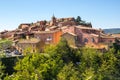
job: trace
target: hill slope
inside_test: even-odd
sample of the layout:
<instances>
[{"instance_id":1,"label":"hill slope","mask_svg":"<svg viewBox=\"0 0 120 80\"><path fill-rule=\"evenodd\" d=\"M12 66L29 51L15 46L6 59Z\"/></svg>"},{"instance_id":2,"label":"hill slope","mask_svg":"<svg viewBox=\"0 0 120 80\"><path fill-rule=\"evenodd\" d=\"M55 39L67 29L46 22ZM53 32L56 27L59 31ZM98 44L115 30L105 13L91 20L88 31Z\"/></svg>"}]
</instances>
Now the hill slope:
<instances>
[{"instance_id":1,"label":"hill slope","mask_svg":"<svg viewBox=\"0 0 120 80\"><path fill-rule=\"evenodd\" d=\"M120 28L113 28L109 29L104 29L105 33L116 33L114 34L119 33L120 33Z\"/></svg>"}]
</instances>

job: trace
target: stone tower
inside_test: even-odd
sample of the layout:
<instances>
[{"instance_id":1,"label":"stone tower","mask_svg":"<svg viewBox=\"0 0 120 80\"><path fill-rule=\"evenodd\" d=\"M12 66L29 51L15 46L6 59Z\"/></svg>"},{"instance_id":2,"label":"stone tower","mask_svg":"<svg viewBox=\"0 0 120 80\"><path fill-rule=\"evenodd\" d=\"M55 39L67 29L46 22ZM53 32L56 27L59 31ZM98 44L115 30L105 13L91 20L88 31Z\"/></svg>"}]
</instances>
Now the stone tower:
<instances>
[{"instance_id":1,"label":"stone tower","mask_svg":"<svg viewBox=\"0 0 120 80\"><path fill-rule=\"evenodd\" d=\"M50 24L50 26L56 26L56 19L54 15L55 14L53 14Z\"/></svg>"}]
</instances>

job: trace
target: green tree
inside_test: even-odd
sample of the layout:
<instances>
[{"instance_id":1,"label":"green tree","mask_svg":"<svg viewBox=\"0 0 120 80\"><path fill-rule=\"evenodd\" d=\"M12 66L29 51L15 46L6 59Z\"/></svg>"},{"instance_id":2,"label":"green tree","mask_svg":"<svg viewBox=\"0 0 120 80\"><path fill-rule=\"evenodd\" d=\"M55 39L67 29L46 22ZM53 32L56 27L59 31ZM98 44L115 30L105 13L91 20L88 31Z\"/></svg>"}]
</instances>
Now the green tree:
<instances>
[{"instance_id":1,"label":"green tree","mask_svg":"<svg viewBox=\"0 0 120 80\"><path fill-rule=\"evenodd\" d=\"M27 55L22 59L17 62L15 67L14 67L16 71L12 75L5 77L5 80L24 80L22 79L29 80L118 80L120 79L119 75L120 77L120 52L119 52L116 54L114 54L114 49L111 49L105 53L103 53L95 49L89 48L84 47L79 49L74 49L70 47L65 39L61 39L61 40L58 45L51 45L44 50L44 53L40 54L40 53L33 54L29 54Z\"/></svg>"},{"instance_id":2,"label":"green tree","mask_svg":"<svg viewBox=\"0 0 120 80\"><path fill-rule=\"evenodd\" d=\"M82 79L85 80L95 80L94 76L95 78L95 73L94 69L90 67L91 68L87 68L81 75L82 75Z\"/></svg>"},{"instance_id":3,"label":"green tree","mask_svg":"<svg viewBox=\"0 0 120 80\"><path fill-rule=\"evenodd\" d=\"M60 55L62 59L65 63L67 63L71 62L73 54L71 50L71 48L68 44L67 40L63 38L61 38L61 39L57 46L56 47L55 52L56 50L57 55Z\"/></svg>"},{"instance_id":4,"label":"green tree","mask_svg":"<svg viewBox=\"0 0 120 80\"><path fill-rule=\"evenodd\" d=\"M12 45L12 41L5 39L4 40L0 40L0 50L4 50L11 47Z\"/></svg>"},{"instance_id":5,"label":"green tree","mask_svg":"<svg viewBox=\"0 0 120 80\"><path fill-rule=\"evenodd\" d=\"M28 80L40 80L38 79L43 80L52 80L56 78L56 74L60 71L59 70L63 65L62 66L63 62L64 61L60 60L58 61L52 58L51 57L50 55L46 54L41 54L37 53L39 54L35 53L37 54L30 54L26 56L21 60L19 60L19 63L18 61L15 67L15 70L18 71L11 76L8 76L4 79L7 80L23 80L21 79Z\"/></svg>"},{"instance_id":6,"label":"green tree","mask_svg":"<svg viewBox=\"0 0 120 80\"><path fill-rule=\"evenodd\" d=\"M70 64L66 64L59 72L57 76L57 80L80 80L80 75L77 69L78 68L74 68L76 67L72 64L74 63L68 63Z\"/></svg>"},{"instance_id":7,"label":"green tree","mask_svg":"<svg viewBox=\"0 0 120 80\"><path fill-rule=\"evenodd\" d=\"M2 80L3 74L4 76L4 71L2 71L6 68L5 67L0 60L0 80Z\"/></svg>"},{"instance_id":8,"label":"green tree","mask_svg":"<svg viewBox=\"0 0 120 80\"><path fill-rule=\"evenodd\" d=\"M76 21L76 22L80 23L80 21L82 21L80 16L77 16Z\"/></svg>"},{"instance_id":9,"label":"green tree","mask_svg":"<svg viewBox=\"0 0 120 80\"><path fill-rule=\"evenodd\" d=\"M56 52L55 49L56 51L56 46L54 45L46 45L44 51L44 53L46 53L50 55L52 55Z\"/></svg>"},{"instance_id":10,"label":"green tree","mask_svg":"<svg viewBox=\"0 0 120 80\"><path fill-rule=\"evenodd\" d=\"M120 79L120 51L119 51L115 54L114 54L116 58L116 61L114 62L115 66L115 70L114 75L116 78L118 80Z\"/></svg>"},{"instance_id":11,"label":"green tree","mask_svg":"<svg viewBox=\"0 0 120 80\"><path fill-rule=\"evenodd\" d=\"M94 49L90 48L83 48L81 49L81 53L80 66L81 70L85 71L87 69L85 68L90 68L91 67L95 69L99 66L101 62L100 63L101 59L101 55L103 55L98 51Z\"/></svg>"},{"instance_id":12,"label":"green tree","mask_svg":"<svg viewBox=\"0 0 120 80\"><path fill-rule=\"evenodd\" d=\"M31 54L32 52L32 47L28 46L30 47L26 47L23 51L24 55Z\"/></svg>"},{"instance_id":13,"label":"green tree","mask_svg":"<svg viewBox=\"0 0 120 80\"><path fill-rule=\"evenodd\" d=\"M101 64L97 71L96 70L96 74L97 78L99 78L103 80L116 80L117 79L116 74L116 70L115 65L116 67L115 63L117 60L117 59L114 54L114 52L115 51L111 50L110 51L106 53L101 56Z\"/></svg>"},{"instance_id":14,"label":"green tree","mask_svg":"<svg viewBox=\"0 0 120 80\"><path fill-rule=\"evenodd\" d=\"M4 51L2 49L0 52L0 58L2 58L6 56Z\"/></svg>"},{"instance_id":15,"label":"green tree","mask_svg":"<svg viewBox=\"0 0 120 80\"><path fill-rule=\"evenodd\" d=\"M119 46L120 42L119 38L115 38L115 43L113 43L114 49L115 49L114 53L117 54L118 52L119 50L120 52L120 44Z\"/></svg>"},{"instance_id":16,"label":"green tree","mask_svg":"<svg viewBox=\"0 0 120 80\"><path fill-rule=\"evenodd\" d=\"M82 50L81 48L81 55L79 67L79 71L81 74L83 80L114 80L118 78L118 76L115 76L120 72L117 72L115 66L116 68L116 63L117 59L114 54L114 50L110 50L106 53L104 53L104 54L96 50L87 48L83 48Z\"/></svg>"}]
</instances>

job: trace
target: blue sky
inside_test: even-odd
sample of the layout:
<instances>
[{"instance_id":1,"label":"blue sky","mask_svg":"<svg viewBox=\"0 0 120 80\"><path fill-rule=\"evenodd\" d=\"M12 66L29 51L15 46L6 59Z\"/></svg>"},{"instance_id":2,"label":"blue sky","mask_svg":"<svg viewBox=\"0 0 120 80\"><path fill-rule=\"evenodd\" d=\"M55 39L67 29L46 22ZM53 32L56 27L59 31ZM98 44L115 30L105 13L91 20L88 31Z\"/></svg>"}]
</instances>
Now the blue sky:
<instances>
[{"instance_id":1,"label":"blue sky","mask_svg":"<svg viewBox=\"0 0 120 80\"><path fill-rule=\"evenodd\" d=\"M101 29L110 28L119 28L120 26L120 0L1 0L0 3L0 31L5 30L10 30L15 29L17 28L19 24L24 23L30 23L35 22L41 20L50 20L52 15L54 14L57 18L66 17L74 17L81 16L82 19L88 22L90 22L92 23L94 28L103 28Z\"/></svg>"}]
</instances>

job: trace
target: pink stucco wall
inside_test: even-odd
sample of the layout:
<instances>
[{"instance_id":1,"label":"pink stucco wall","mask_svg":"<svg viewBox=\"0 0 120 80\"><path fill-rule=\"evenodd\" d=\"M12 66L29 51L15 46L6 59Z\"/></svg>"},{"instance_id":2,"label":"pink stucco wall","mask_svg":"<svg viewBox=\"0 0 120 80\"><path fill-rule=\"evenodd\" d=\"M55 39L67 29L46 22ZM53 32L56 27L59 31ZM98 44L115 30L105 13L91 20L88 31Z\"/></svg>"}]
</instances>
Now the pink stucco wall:
<instances>
[{"instance_id":1,"label":"pink stucco wall","mask_svg":"<svg viewBox=\"0 0 120 80\"><path fill-rule=\"evenodd\" d=\"M76 34L77 36L78 43L83 45L89 43L99 43L99 39L98 34L99 36L99 31L98 30L90 29L83 29L71 26L72 27L67 27L62 30L64 34L65 33L68 32ZM92 35L90 34L94 34L97 36ZM86 43L85 40L85 39L87 39ZM94 42L93 40L94 38Z\"/></svg>"},{"instance_id":2,"label":"pink stucco wall","mask_svg":"<svg viewBox=\"0 0 120 80\"><path fill-rule=\"evenodd\" d=\"M114 43L115 42L115 38L101 38L101 42L108 43Z\"/></svg>"},{"instance_id":3,"label":"pink stucco wall","mask_svg":"<svg viewBox=\"0 0 120 80\"><path fill-rule=\"evenodd\" d=\"M90 43L95 44L103 42L102 43L104 42L105 43L113 43L115 38L113 36L112 38L106 37L104 38L99 36L100 34L100 30L95 29L91 28L86 28L88 27L84 28L86 27L80 28L81 27L76 27L70 26L72 27L67 27L62 30L64 34L65 33L68 32L73 33L77 35L78 44L83 45L88 44L92 44Z\"/></svg>"}]
</instances>

